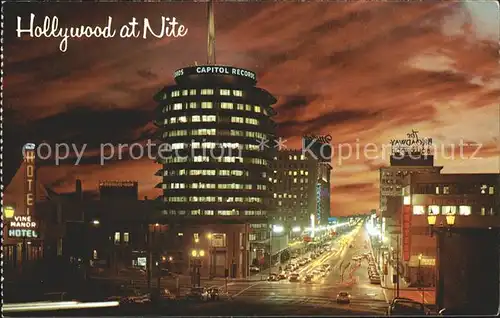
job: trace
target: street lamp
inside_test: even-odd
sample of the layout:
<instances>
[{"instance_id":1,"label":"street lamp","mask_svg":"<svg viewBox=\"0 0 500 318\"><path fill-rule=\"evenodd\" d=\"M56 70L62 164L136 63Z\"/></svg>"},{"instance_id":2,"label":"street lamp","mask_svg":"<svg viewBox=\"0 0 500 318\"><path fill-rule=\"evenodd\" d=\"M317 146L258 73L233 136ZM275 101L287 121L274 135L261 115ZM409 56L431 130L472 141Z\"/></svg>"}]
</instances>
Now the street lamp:
<instances>
[{"instance_id":1,"label":"street lamp","mask_svg":"<svg viewBox=\"0 0 500 318\"><path fill-rule=\"evenodd\" d=\"M92 224L95 225L99 225L100 223L100 221L96 219L92 221Z\"/></svg>"},{"instance_id":2,"label":"street lamp","mask_svg":"<svg viewBox=\"0 0 500 318\"><path fill-rule=\"evenodd\" d=\"M436 223L437 217L436 215L428 215L427 217L427 221L430 228L430 235L432 238L434 231L434 227Z\"/></svg>"},{"instance_id":3,"label":"street lamp","mask_svg":"<svg viewBox=\"0 0 500 318\"><path fill-rule=\"evenodd\" d=\"M192 284L199 287L200 285L200 275L201 259L205 254L204 250L193 249L191 252L192 260L191 259L192 271Z\"/></svg>"}]
</instances>

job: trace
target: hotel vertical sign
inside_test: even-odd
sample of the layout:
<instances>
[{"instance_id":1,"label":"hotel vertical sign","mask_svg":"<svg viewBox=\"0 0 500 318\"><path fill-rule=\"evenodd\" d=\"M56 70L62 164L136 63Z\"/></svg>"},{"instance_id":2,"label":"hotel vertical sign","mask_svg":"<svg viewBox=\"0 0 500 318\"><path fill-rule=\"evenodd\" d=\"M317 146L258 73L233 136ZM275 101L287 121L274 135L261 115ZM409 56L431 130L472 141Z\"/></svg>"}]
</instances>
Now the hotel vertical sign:
<instances>
[{"instance_id":1,"label":"hotel vertical sign","mask_svg":"<svg viewBox=\"0 0 500 318\"><path fill-rule=\"evenodd\" d=\"M23 152L25 167L25 199L26 215L30 216L34 212L35 196L35 145L32 143L26 143L23 148Z\"/></svg>"},{"instance_id":2,"label":"hotel vertical sign","mask_svg":"<svg viewBox=\"0 0 500 318\"><path fill-rule=\"evenodd\" d=\"M402 247L403 259L406 263L410 260L411 252L410 250L411 246L411 205L403 205L402 216L401 227L402 227L401 231L402 235Z\"/></svg>"}]
</instances>

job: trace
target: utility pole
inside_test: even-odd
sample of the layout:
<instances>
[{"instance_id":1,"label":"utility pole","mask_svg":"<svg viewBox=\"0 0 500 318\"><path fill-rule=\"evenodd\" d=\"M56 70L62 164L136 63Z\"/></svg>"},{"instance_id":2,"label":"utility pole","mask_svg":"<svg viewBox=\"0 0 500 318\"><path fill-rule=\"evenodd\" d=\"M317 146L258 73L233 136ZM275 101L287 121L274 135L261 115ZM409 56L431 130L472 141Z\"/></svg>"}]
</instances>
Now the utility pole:
<instances>
[{"instance_id":1,"label":"utility pole","mask_svg":"<svg viewBox=\"0 0 500 318\"><path fill-rule=\"evenodd\" d=\"M207 60L207 64L211 65L215 65L216 63L215 46L215 24L214 9L213 0L209 0L208 3L208 33Z\"/></svg>"}]
</instances>

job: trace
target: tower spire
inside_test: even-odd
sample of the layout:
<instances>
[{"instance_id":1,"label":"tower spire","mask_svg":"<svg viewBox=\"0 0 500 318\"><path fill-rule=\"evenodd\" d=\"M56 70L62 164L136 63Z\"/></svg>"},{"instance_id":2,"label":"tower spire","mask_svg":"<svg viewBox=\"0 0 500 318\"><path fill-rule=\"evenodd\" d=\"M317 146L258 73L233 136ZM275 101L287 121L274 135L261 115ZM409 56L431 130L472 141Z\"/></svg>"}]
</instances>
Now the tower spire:
<instances>
[{"instance_id":1,"label":"tower spire","mask_svg":"<svg viewBox=\"0 0 500 318\"><path fill-rule=\"evenodd\" d=\"M208 0L208 41L207 64L211 65L215 65L216 63L215 46L215 24L213 0Z\"/></svg>"}]
</instances>

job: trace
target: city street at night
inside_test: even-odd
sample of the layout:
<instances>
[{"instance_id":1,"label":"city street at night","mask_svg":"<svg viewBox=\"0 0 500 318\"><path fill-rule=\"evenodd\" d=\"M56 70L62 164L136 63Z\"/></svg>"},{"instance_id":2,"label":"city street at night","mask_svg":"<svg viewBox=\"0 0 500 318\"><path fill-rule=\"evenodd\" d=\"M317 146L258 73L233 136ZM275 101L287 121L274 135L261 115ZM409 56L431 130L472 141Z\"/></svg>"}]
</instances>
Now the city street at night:
<instances>
[{"instance_id":1,"label":"city street at night","mask_svg":"<svg viewBox=\"0 0 500 318\"><path fill-rule=\"evenodd\" d=\"M74 310L54 312L50 311L33 313L39 315L83 315L87 314L126 315L140 315L157 314L180 315L243 315L254 314L285 315L290 312L302 315L383 315L388 308L381 285L370 284L367 273L367 261L353 261L351 257L370 252L365 228L360 224L351 231L334 239L331 250L318 257L296 271L300 276L300 282L292 282L288 280L274 281L249 281L245 282L228 280L227 289L233 299L208 302L197 302L193 305L186 300L177 300L164 305L156 306L148 304L138 304L107 308ZM309 283L304 283L303 278L324 264L329 264L331 269L324 278L316 277ZM341 291L345 291L351 294L351 304L336 304L336 295ZM202 281L203 287L218 287L225 290L225 281ZM185 285L180 288L184 292L190 289ZM340 272L344 271L343 278Z\"/></svg>"}]
</instances>

